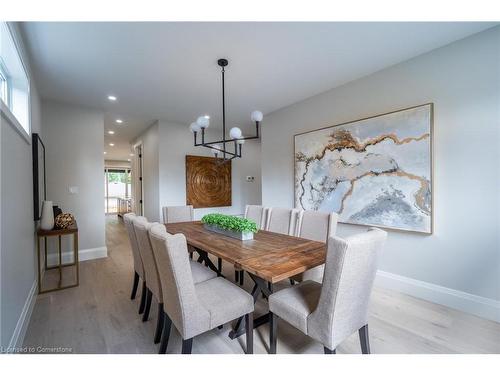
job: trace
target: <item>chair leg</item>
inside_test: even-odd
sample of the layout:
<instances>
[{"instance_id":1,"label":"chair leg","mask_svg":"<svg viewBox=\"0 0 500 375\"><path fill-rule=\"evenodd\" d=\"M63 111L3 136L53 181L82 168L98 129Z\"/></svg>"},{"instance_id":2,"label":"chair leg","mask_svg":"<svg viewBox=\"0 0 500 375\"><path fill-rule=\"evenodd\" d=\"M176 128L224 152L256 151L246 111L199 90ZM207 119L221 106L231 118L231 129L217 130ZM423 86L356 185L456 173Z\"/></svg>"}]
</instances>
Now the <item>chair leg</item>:
<instances>
[{"instance_id":1,"label":"chair leg","mask_svg":"<svg viewBox=\"0 0 500 375\"><path fill-rule=\"evenodd\" d=\"M238 283L239 281L239 271L235 270L235 283Z\"/></svg>"},{"instance_id":2,"label":"chair leg","mask_svg":"<svg viewBox=\"0 0 500 375\"><path fill-rule=\"evenodd\" d=\"M139 280L139 275L136 273L138 272L134 272L133 286L130 299L133 300L135 299L138 286Z\"/></svg>"},{"instance_id":3,"label":"chair leg","mask_svg":"<svg viewBox=\"0 0 500 375\"><path fill-rule=\"evenodd\" d=\"M171 329L172 322L167 313L163 313L164 322L163 326L163 330L160 347L159 352L159 354L165 354L168 346L169 337Z\"/></svg>"},{"instance_id":4,"label":"chair leg","mask_svg":"<svg viewBox=\"0 0 500 375\"><path fill-rule=\"evenodd\" d=\"M142 314L144 311L146 300L147 290L146 283L147 282L143 281L142 288L141 300L139 310L139 314Z\"/></svg>"},{"instance_id":5,"label":"chair leg","mask_svg":"<svg viewBox=\"0 0 500 375\"><path fill-rule=\"evenodd\" d=\"M295 280L291 279L289 279L290 283L292 286L295 285Z\"/></svg>"},{"instance_id":6,"label":"chair leg","mask_svg":"<svg viewBox=\"0 0 500 375\"><path fill-rule=\"evenodd\" d=\"M189 255L190 259L193 259L193 252L190 252Z\"/></svg>"},{"instance_id":7,"label":"chair leg","mask_svg":"<svg viewBox=\"0 0 500 375\"><path fill-rule=\"evenodd\" d=\"M156 344L160 342L163 329L164 322L164 318L163 303L159 303L158 305L158 309L157 324L154 339L154 343Z\"/></svg>"},{"instance_id":8,"label":"chair leg","mask_svg":"<svg viewBox=\"0 0 500 375\"><path fill-rule=\"evenodd\" d=\"M276 354L277 350L277 326L278 322L277 321L277 315L271 312L269 312L270 316L270 340L269 353L272 354Z\"/></svg>"},{"instance_id":9,"label":"chair leg","mask_svg":"<svg viewBox=\"0 0 500 375\"><path fill-rule=\"evenodd\" d=\"M368 324L366 324L366 325L360 328L358 332L359 332L359 336L362 353L363 354L370 354L369 336L368 329Z\"/></svg>"},{"instance_id":10,"label":"chair leg","mask_svg":"<svg viewBox=\"0 0 500 375\"><path fill-rule=\"evenodd\" d=\"M243 286L244 282L244 271L242 270L240 271L239 280L240 286Z\"/></svg>"},{"instance_id":11,"label":"chair leg","mask_svg":"<svg viewBox=\"0 0 500 375\"><path fill-rule=\"evenodd\" d=\"M327 348L325 345L324 347L324 354L336 354L336 349L332 349L334 350Z\"/></svg>"},{"instance_id":12,"label":"chair leg","mask_svg":"<svg viewBox=\"0 0 500 375\"><path fill-rule=\"evenodd\" d=\"M253 313L249 313L245 315L246 336L246 354L253 354Z\"/></svg>"},{"instance_id":13,"label":"chair leg","mask_svg":"<svg viewBox=\"0 0 500 375\"><path fill-rule=\"evenodd\" d=\"M220 274L222 271L222 259L220 258L218 258L218 262L217 269Z\"/></svg>"},{"instance_id":14,"label":"chair leg","mask_svg":"<svg viewBox=\"0 0 500 375\"><path fill-rule=\"evenodd\" d=\"M146 304L144 314L142 320L144 322L148 320L149 319L149 315L152 299L152 293L148 288L147 293Z\"/></svg>"},{"instance_id":15,"label":"chair leg","mask_svg":"<svg viewBox=\"0 0 500 375\"><path fill-rule=\"evenodd\" d=\"M192 346L193 338L189 338L191 339L183 340L182 343L182 353L180 354L191 354L192 350Z\"/></svg>"}]
</instances>

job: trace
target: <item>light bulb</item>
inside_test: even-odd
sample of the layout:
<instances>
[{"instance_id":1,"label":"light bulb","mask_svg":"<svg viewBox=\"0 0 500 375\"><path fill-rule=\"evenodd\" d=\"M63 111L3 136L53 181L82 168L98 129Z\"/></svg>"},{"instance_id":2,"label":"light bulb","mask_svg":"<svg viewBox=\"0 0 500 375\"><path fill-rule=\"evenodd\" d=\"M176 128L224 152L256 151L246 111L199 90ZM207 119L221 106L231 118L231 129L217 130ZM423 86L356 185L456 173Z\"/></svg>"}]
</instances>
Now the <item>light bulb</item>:
<instances>
[{"instance_id":1,"label":"light bulb","mask_svg":"<svg viewBox=\"0 0 500 375\"><path fill-rule=\"evenodd\" d=\"M263 116L262 112L256 110L251 113L251 120L255 122L259 122L262 121L263 117Z\"/></svg>"},{"instance_id":2,"label":"light bulb","mask_svg":"<svg viewBox=\"0 0 500 375\"><path fill-rule=\"evenodd\" d=\"M196 123L198 122L194 122L190 124L189 128L191 132L197 132L201 130L201 127Z\"/></svg>"},{"instance_id":3,"label":"light bulb","mask_svg":"<svg viewBox=\"0 0 500 375\"><path fill-rule=\"evenodd\" d=\"M230 136L232 139L236 139L241 138L242 134L242 133L241 129L237 127L234 127L230 129Z\"/></svg>"},{"instance_id":4,"label":"light bulb","mask_svg":"<svg viewBox=\"0 0 500 375\"><path fill-rule=\"evenodd\" d=\"M211 150L216 158L221 152L221 147L220 145L219 145L212 146L215 148Z\"/></svg>"},{"instance_id":5,"label":"light bulb","mask_svg":"<svg viewBox=\"0 0 500 375\"><path fill-rule=\"evenodd\" d=\"M196 122L200 127L202 129L208 128L209 126L210 121L208 116L199 116Z\"/></svg>"}]
</instances>

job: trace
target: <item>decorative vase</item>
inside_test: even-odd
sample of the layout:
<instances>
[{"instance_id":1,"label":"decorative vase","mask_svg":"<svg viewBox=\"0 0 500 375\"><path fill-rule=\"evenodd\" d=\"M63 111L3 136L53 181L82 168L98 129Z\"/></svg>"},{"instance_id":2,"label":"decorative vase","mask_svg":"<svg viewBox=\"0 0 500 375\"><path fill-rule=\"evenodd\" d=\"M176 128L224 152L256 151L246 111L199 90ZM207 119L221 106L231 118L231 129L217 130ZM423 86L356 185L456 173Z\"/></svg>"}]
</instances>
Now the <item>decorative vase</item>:
<instances>
[{"instance_id":1,"label":"decorative vase","mask_svg":"<svg viewBox=\"0 0 500 375\"><path fill-rule=\"evenodd\" d=\"M43 201L42 208L42 213L40 223L40 228L43 230L52 230L54 226L54 217L53 202L51 201Z\"/></svg>"}]
</instances>

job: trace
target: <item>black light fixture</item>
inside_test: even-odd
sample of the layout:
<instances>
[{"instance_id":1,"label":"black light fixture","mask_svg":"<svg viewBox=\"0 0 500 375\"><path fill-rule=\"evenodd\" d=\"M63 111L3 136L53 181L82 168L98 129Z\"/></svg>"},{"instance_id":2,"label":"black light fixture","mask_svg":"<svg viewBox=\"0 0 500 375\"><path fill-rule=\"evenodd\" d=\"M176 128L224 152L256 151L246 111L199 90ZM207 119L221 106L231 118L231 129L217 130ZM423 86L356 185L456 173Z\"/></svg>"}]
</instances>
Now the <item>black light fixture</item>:
<instances>
[{"instance_id":1,"label":"black light fixture","mask_svg":"<svg viewBox=\"0 0 500 375\"><path fill-rule=\"evenodd\" d=\"M241 129L237 127L230 128L230 137L226 138L225 98L225 68L228 64L228 59L219 59L217 64L221 67L222 81L222 140L206 142L205 139L205 129L209 127L210 119L207 115L198 117L196 121L190 124L190 129L194 134L194 146L201 146L212 149L213 154L217 158L221 157L222 161L228 161L238 157L241 158L242 154L242 146L246 140L259 139L259 124L262 120L263 116L262 112L258 111L253 111L251 114L251 120L255 122L256 130L256 136L244 137L243 138ZM227 146L232 142L234 145L234 151L229 151ZM201 143L198 143L197 135L201 130Z\"/></svg>"}]
</instances>

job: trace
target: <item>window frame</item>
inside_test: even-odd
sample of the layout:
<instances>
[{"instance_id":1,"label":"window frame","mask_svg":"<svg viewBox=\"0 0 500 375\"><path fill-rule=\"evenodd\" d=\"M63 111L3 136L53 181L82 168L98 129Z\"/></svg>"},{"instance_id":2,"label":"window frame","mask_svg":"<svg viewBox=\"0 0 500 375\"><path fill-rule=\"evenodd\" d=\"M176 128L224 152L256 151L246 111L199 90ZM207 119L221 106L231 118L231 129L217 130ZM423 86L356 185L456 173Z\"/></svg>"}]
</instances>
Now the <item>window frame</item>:
<instances>
[{"instance_id":1,"label":"window frame","mask_svg":"<svg viewBox=\"0 0 500 375\"><path fill-rule=\"evenodd\" d=\"M25 129L12 112L10 107L12 98L11 94L12 92L12 87L8 84L9 80L8 72L6 66L3 67L4 75L7 74L6 80L7 82L8 98L9 103L5 103L0 99L0 115L6 119L9 124L23 137L28 144L31 144L32 124L31 90L31 78L29 72L25 63L23 54L21 53L22 49L19 44L19 35L10 22L0 21L1 23L5 24L7 30L10 38L13 43L16 52L27 80L27 100L28 120L27 129Z\"/></svg>"}]
</instances>

